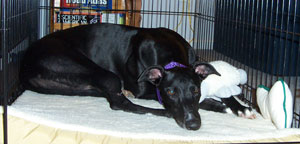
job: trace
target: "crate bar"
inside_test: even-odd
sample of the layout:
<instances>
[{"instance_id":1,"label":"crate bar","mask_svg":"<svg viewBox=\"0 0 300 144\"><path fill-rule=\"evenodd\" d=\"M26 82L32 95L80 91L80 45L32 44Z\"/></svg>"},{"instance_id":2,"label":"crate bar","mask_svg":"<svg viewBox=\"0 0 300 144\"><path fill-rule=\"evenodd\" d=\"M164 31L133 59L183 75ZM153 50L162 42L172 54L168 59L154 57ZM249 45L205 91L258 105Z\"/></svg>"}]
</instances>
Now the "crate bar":
<instances>
[{"instance_id":1,"label":"crate bar","mask_svg":"<svg viewBox=\"0 0 300 144\"><path fill-rule=\"evenodd\" d=\"M213 11L214 7L210 7L212 6L214 2L210 1L206 1L206 11L207 11L206 15L205 15L207 19L206 21L208 30L207 30L206 34L208 35L206 39L205 38L206 47L207 45L206 49L210 52L210 57L213 57L214 53L213 52L213 46L212 48L213 44L212 40L213 38L213 29L212 25L214 24L212 24L213 22L209 20L212 18L210 18L213 13L214 13ZM215 59L210 59L213 60Z\"/></svg>"},{"instance_id":2,"label":"crate bar","mask_svg":"<svg viewBox=\"0 0 300 144\"><path fill-rule=\"evenodd\" d=\"M216 0L215 7L216 8L215 11L215 24L214 28L215 26L214 33L214 48L212 49L220 49L221 46L220 43L222 39L222 37L221 37L223 33L222 29L220 28L223 21L221 20L222 16L223 12L222 14L223 1L221 0ZM216 59L220 59L220 55L217 55Z\"/></svg>"},{"instance_id":3,"label":"crate bar","mask_svg":"<svg viewBox=\"0 0 300 144\"><path fill-rule=\"evenodd\" d=\"M300 108L298 112L299 113L295 112L296 107L295 109L296 105L295 107L296 102L296 98L295 98L297 93L297 89L295 89L294 93L294 97L293 110L293 115L297 115L296 116L298 115L298 120L295 120L297 119L293 117L293 121L299 122L298 123L298 125L297 126L293 126L299 128L300 128ZM300 63L297 62L299 62L300 54L300 43L299 42L298 45L297 52L296 56L297 54L296 59L296 66ZM297 86L299 82L298 83L298 78L296 78L296 83L295 81L296 88L298 87ZM299 71L299 67L296 67L296 72L297 74ZM299 41L300 42L300 36L299 38ZM300 107L298 104L297 107ZM299 98L298 100L300 100Z\"/></svg>"},{"instance_id":4,"label":"crate bar","mask_svg":"<svg viewBox=\"0 0 300 144\"><path fill-rule=\"evenodd\" d=\"M151 28L153 28L153 13L151 13L150 20L151 18L150 27ZM151 11L155 10L154 9L154 1L151 1L151 5L152 3L151 7ZM149 7L150 5L150 0L149 1Z\"/></svg>"},{"instance_id":5,"label":"crate bar","mask_svg":"<svg viewBox=\"0 0 300 144\"><path fill-rule=\"evenodd\" d=\"M190 44L194 49L195 45L195 26L196 28L195 23L196 15L192 15L192 10L194 14L195 11L196 13L196 7L194 7L192 6L196 4L196 1L192 0L189 5L189 15L190 13L189 18L189 23L191 31L189 34L190 39L189 42Z\"/></svg>"},{"instance_id":6,"label":"crate bar","mask_svg":"<svg viewBox=\"0 0 300 144\"><path fill-rule=\"evenodd\" d=\"M246 49L250 49L250 45L251 31L249 29L251 28L252 14L251 0L246 0L245 12L246 11L247 11L246 14L246 18L245 23L247 23L246 28L245 26L246 32L243 34L246 34L245 39L245 44L244 48ZM246 89L244 93L243 91L244 96L247 97L251 96L252 95L248 93L249 89L248 91L248 86L246 85L242 88L245 89ZM247 74L248 80L249 78L249 74L250 76L249 72L249 70L250 72L249 67L245 67L244 69L248 72ZM246 58L246 63L250 63L249 60L250 62L249 58ZM248 82L246 83L249 83L249 79Z\"/></svg>"},{"instance_id":7,"label":"crate bar","mask_svg":"<svg viewBox=\"0 0 300 144\"><path fill-rule=\"evenodd\" d=\"M255 50L255 42L256 32L255 28L256 29L255 25L258 25L256 24L257 22L257 17L259 16L256 16L258 12L257 13L258 9L258 0L253 0L255 1L251 1L251 7L252 11L251 16L252 16L250 26L250 42L249 46L250 56L251 58L252 56L252 54ZM256 73L255 69L251 69L250 72L251 70L250 74L251 72L251 77L248 83L249 83L249 84L252 90L253 85L255 85L255 71ZM254 58L252 59L250 58L251 64L253 65L255 64L255 60ZM250 92L250 96L251 98L251 94Z\"/></svg>"},{"instance_id":8,"label":"crate bar","mask_svg":"<svg viewBox=\"0 0 300 144\"><path fill-rule=\"evenodd\" d=\"M183 36L187 41L187 33L186 33L188 25L188 20L187 22L189 15L189 14L185 15L183 15L182 16L183 19L184 17L185 16L185 20L183 20L182 27L181 26L182 34L185 36ZM184 3L183 4L183 8L185 8L181 11L184 12L188 12L186 13L190 12L188 11L189 3L190 0L188 0Z\"/></svg>"},{"instance_id":9,"label":"crate bar","mask_svg":"<svg viewBox=\"0 0 300 144\"><path fill-rule=\"evenodd\" d=\"M250 17L248 27L249 27L248 30L249 32L248 43L246 47L248 50L250 55L252 53L253 49L253 44L252 42L254 39L255 34L253 30L253 25L255 22L255 16L254 16L256 11L255 2L256 1L250 0L249 1L249 13ZM248 87L249 89L250 87L250 92L247 92L246 98L251 97L251 91L254 81L253 77L254 75L254 69L250 69L250 67L249 66L247 70L248 74L247 76L248 78L247 87L247 91L249 91ZM250 59L251 55L250 56L248 59L249 64L250 64L254 62Z\"/></svg>"},{"instance_id":10,"label":"crate bar","mask_svg":"<svg viewBox=\"0 0 300 144\"><path fill-rule=\"evenodd\" d=\"M280 6L281 6L281 14L280 23L280 27L279 31L280 30L279 34L280 38L278 46L279 46L278 49L280 52L282 48L281 47L281 43L283 43L283 41L281 37L281 36L283 32L282 33L283 28L284 16L284 9L285 5L284 1L280 1L282 2ZM276 58L278 59L276 72L276 80L280 77L280 73L279 75L280 69L280 65L282 60L280 59L282 59L280 54L279 51Z\"/></svg>"},{"instance_id":11,"label":"crate bar","mask_svg":"<svg viewBox=\"0 0 300 144\"><path fill-rule=\"evenodd\" d=\"M235 9L237 1L236 0L232 0L228 6L230 8L229 17L227 22L228 30L228 35L226 41L226 49L228 49L228 53L233 53L234 50L233 49L232 42L233 44L232 40L235 40L234 33L235 33L234 31L235 25L234 21ZM227 57L227 62L232 63L232 59L229 58L231 57Z\"/></svg>"},{"instance_id":12,"label":"crate bar","mask_svg":"<svg viewBox=\"0 0 300 144\"><path fill-rule=\"evenodd\" d=\"M297 49L297 45L294 45L294 43L295 35L296 17L298 11L297 10L298 0L295 0L294 3L293 23L293 27L292 30L293 28L292 40L291 49L295 48L293 47L295 46L296 50ZM293 110L297 109L296 108L295 104L296 104L297 88L298 83L298 79L296 76L295 81L295 89L293 94L294 96L293 106ZM296 64L295 72L297 76L298 74L298 66L297 68L298 63L298 59L299 55L298 54L300 51L300 36L299 38L299 42L298 47L299 47L297 51L299 52L297 53L296 54L295 66ZM295 120L294 116L292 120L293 121L292 123L292 127L295 127L294 123L296 123ZM292 65L290 65L290 69L289 69L291 72ZM299 129L299 123L298 121L298 126L297 126ZM291 52L292 54L292 49ZM300 119L299 117L298 119ZM291 62L291 59L290 60Z\"/></svg>"},{"instance_id":13,"label":"crate bar","mask_svg":"<svg viewBox=\"0 0 300 144\"><path fill-rule=\"evenodd\" d=\"M202 46L201 46L205 56L204 55L206 62L208 59L209 55L209 51L210 50L206 49L205 45L207 44L205 44L206 34L205 36L206 25L204 21L206 19L204 19L206 14L205 11L205 6L206 8L205 2L206 4L205 0L202 0L201 3L201 14L202 14L200 18L201 28L201 33L200 37Z\"/></svg>"},{"instance_id":14,"label":"crate bar","mask_svg":"<svg viewBox=\"0 0 300 144\"><path fill-rule=\"evenodd\" d=\"M238 49L238 55L240 55L240 58L242 53L241 52L244 48L245 27L246 26L242 24L238 24L241 26L239 26L241 30L239 33L238 38L240 38L240 42L239 40L237 51ZM246 15L247 11L245 9L246 5L246 1L245 0L241 0L239 10L240 8L240 18L239 18L240 20L239 21L243 23L244 23L245 19L246 19ZM242 67L241 63L237 63L237 67L240 67L238 68Z\"/></svg>"},{"instance_id":15,"label":"crate bar","mask_svg":"<svg viewBox=\"0 0 300 144\"><path fill-rule=\"evenodd\" d=\"M237 30L239 30L236 36L237 37L236 48L236 54L240 57L244 57L244 55L241 55L241 51L243 48L243 43L244 29L244 25L242 23L245 17L246 10L245 12L244 9L244 0L241 0L237 6L238 16ZM241 67L241 63L237 61L234 62L236 62L234 66L239 67L237 68Z\"/></svg>"},{"instance_id":16,"label":"crate bar","mask_svg":"<svg viewBox=\"0 0 300 144\"><path fill-rule=\"evenodd\" d=\"M240 16L239 10L239 6L240 2L238 1L236 1L233 6L232 23L231 22L232 26L232 29L233 33L232 33L234 42L231 41L230 43L231 45L230 47L232 50L233 55L237 55L237 47L239 39L239 37L237 37L239 30L239 14ZM235 61L234 59L230 59L231 63L231 64L235 66Z\"/></svg>"},{"instance_id":17,"label":"crate bar","mask_svg":"<svg viewBox=\"0 0 300 144\"><path fill-rule=\"evenodd\" d=\"M269 53L271 54L267 54L267 61L271 58L273 57L273 53L270 47L271 47L272 44L271 43L272 41L271 40L272 36L271 38L272 29L271 29L273 24L273 20L274 12L273 14L274 4L275 4L273 0L271 0L270 5L270 16L269 29L270 27L269 32L268 39L267 48L268 50L269 48L271 52ZM267 80L266 78L266 86L271 86L272 84L272 77L273 77L271 74L270 79L271 80ZM269 65L266 65L266 69L268 69L269 67ZM272 70L272 65L271 63L271 67L270 67ZM272 59L271 60L272 62Z\"/></svg>"},{"instance_id":18,"label":"crate bar","mask_svg":"<svg viewBox=\"0 0 300 144\"><path fill-rule=\"evenodd\" d=\"M148 22L146 27L150 27L151 29L152 25L152 16L148 16L148 18L147 22ZM148 0L148 4L147 11L150 10L150 5L151 7L150 2L153 2L149 0ZM149 13L150 12L146 13L149 14ZM152 10L153 10L153 9L152 8Z\"/></svg>"},{"instance_id":19,"label":"crate bar","mask_svg":"<svg viewBox=\"0 0 300 144\"><path fill-rule=\"evenodd\" d=\"M114 12L115 18L115 24L118 24L118 17L120 14L116 12ZM118 2L120 1L116 0L115 3L115 9L119 9L118 5L119 3ZM100 11L98 11L97 13L99 16ZM126 17L124 17L124 21L126 21ZM126 3L124 4L126 5ZM113 4L113 1L112 2ZM122 3L122 2L121 1L121 3ZM125 7L126 7L127 6L125 6ZM100 9L100 8L99 7L99 9Z\"/></svg>"},{"instance_id":20,"label":"crate bar","mask_svg":"<svg viewBox=\"0 0 300 144\"><path fill-rule=\"evenodd\" d=\"M215 37L214 40L214 49L219 49L220 47L220 41L222 40L221 37L223 32L222 29L220 29L222 21L221 20L222 15L222 11L221 11L223 6L223 2L221 0L217 0L216 7L216 13L215 17L216 15L215 22L215 30L214 34L215 32L214 37ZM217 59L221 59L220 58L219 54ZM218 31L218 35L217 33Z\"/></svg>"},{"instance_id":21,"label":"crate bar","mask_svg":"<svg viewBox=\"0 0 300 144\"><path fill-rule=\"evenodd\" d=\"M216 49L220 49L225 46L223 45L225 44L221 43L224 39L224 37L225 29L223 28L225 24L225 1L223 0L218 0L218 3L217 10L219 14L215 16L218 16L215 21L215 22L219 24L214 26L217 26L218 28L219 29L215 30L215 35L218 37L216 42L214 42L218 45L214 48ZM219 55L219 59L223 58L221 57L223 56Z\"/></svg>"},{"instance_id":22,"label":"crate bar","mask_svg":"<svg viewBox=\"0 0 300 144\"><path fill-rule=\"evenodd\" d=\"M208 1L209 3L209 7L208 5L209 12L207 16L207 21L209 24L209 30L208 35L209 33L209 38L207 42L209 48L208 48L211 52L212 53L212 57L216 58L217 57L215 52L213 51L214 47L214 40L215 36L214 38L215 32L214 34L215 28L215 24L216 24L215 20L216 14L216 1ZM213 60L217 60L215 59L210 59Z\"/></svg>"},{"instance_id":23,"label":"crate bar","mask_svg":"<svg viewBox=\"0 0 300 144\"><path fill-rule=\"evenodd\" d=\"M200 4L199 13L201 13L201 16L199 18L199 23L200 27L201 35L199 33L199 42L202 44L200 46L201 50L205 52L204 55L205 56L207 56L206 51L204 47L203 38L203 34L202 34L205 28L204 29L203 19L202 15L204 15L203 12L203 7L204 3L203 5L203 0L201 0Z\"/></svg>"},{"instance_id":24,"label":"crate bar","mask_svg":"<svg viewBox=\"0 0 300 144\"><path fill-rule=\"evenodd\" d=\"M208 59L206 60L210 61L212 59L210 59L212 56L212 50L210 48L210 43L209 45L208 41L210 38L211 33L210 32L211 28L210 30L209 17L210 13L210 9L209 7L210 3L209 1L205 1L204 10L204 21L205 19L204 24L205 24L204 28L204 32L203 32L205 36L204 39L204 50L205 48L208 54Z\"/></svg>"},{"instance_id":25,"label":"crate bar","mask_svg":"<svg viewBox=\"0 0 300 144\"><path fill-rule=\"evenodd\" d=\"M163 14L162 12L164 8L166 11L168 11L168 7L167 9L168 4L168 0L164 0L166 1L162 1L161 4L160 20L160 27L167 27L167 22L168 12L167 14ZM164 21L163 23L161 22ZM164 4L164 7L163 6Z\"/></svg>"},{"instance_id":26,"label":"crate bar","mask_svg":"<svg viewBox=\"0 0 300 144\"><path fill-rule=\"evenodd\" d=\"M8 143L8 139L7 118L7 104L8 90L7 85L8 87L8 66L7 55L8 51L7 42L7 37L6 37L8 32L7 25L7 0L1 0L1 22L2 43L1 48L2 46L2 53L3 61L2 59L3 71L3 103L2 101L3 107L3 116L2 114L3 122L3 143L6 144Z\"/></svg>"},{"instance_id":27,"label":"crate bar","mask_svg":"<svg viewBox=\"0 0 300 144\"><path fill-rule=\"evenodd\" d=\"M300 37L299 37L298 41L299 40L298 46L297 50L298 48L296 59L296 66L300 63L297 62L299 62L300 54ZM294 106L293 111L294 109L294 115L298 115L298 120L295 120L298 122L298 126L296 127L300 128L300 108L298 112L299 113L295 113L295 100L294 102ZM299 6L298 7L298 11L300 8L300 4L299 2L298 4L299 0L297 0L295 4L296 5L298 5L296 6L295 7ZM299 67L296 67L296 72L297 74L299 71ZM298 77L296 80L296 87L298 84ZM295 95L293 96L296 96L297 92L295 89ZM298 107L300 107L299 104ZM296 10L295 13L296 15Z\"/></svg>"},{"instance_id":28,"label":"crate bar","mask_svg":"<svg viewBox=\"0 0 300 144\"><path fill-rule=\"evenodd\" d=\"M213 51L214 49L214 40L215 36L214 38L215 25L216 23L214 19L216 16L216 1L212 1L210 4L210 10L208 18L210 18L210 20L208 21L210 24L210 34L211 34L209 42L210 46L209 46L211 50L212 54L215 59L213 60L217 60L217 56L215 52ZM214 18L211 17L214 16Z\"/></svg>"},{"instance_id":29,"label":"crate bar","mask_svg":"<svg viewBox=\"0 0 300 144\"><path fill-rule=\"evenodd\" d=\"M220 8L219 4L219 0L215 0L214 3L215 10L214 11L215 18L214 21L214 29L212 38L214 41L213 40L213 45L212 49L214 49L219 46L218 45L219 38L216 34L215 32L219 30L219 19L217 18L221 17L219 15L219 6ZM215 52L215 55L214 55L216 59L218 56L218 54L217 56Z\"/></svg>"},{"instance_id":30,"label":"crate bar","mask_svg":"<svg viewBox=\"0 0 300 144\"><path fill-rule=\"evenodd\" d=\"M144 25L144 20L143 20L145 16L145 12L143 11L145 11L145 7L143 3L145 2L143 0L142 2L141 11L142 15L141 24L140 24L143 29ZM125 17L125 22L126 20L126 15ZM126 26L126 21L125 24Z\"/></svg>"},{"instance_id":31,"label":"crate bar","mask_svg":"<svg viewBox=\"0 0 300 144\"><path fill-rule=\"evenodd\" d=\"M278 35L277 34L277 30L276 29L278 25L278 21L277 18L278 20L279 5L279 1L277 1L276 4L274 2L275 7L276 5L275 19L275 23L274 27L275 31L274 32L274 36ZM274 52L274 48L273 50L272 55L272 61L274 62L277 56L275 56ZM271 64L271 70L272 72L275 67L276 69L275 65L276 64ZM272 77L272 82L270 83L274 83L274 82L276 78L276 76L272 76L273 78Z\"/></svg>"},{"instance_id":32,"label":"crate bar","mask_svg":"<svg viewBox=\"0 0 300 144\"><path fill-rule=\"evenodd\" d=\"M224 47L224 43L221 44L221 41L224 41L224 38L226 31L225 27L224 29L225 24L226 12L225 7L226 9L226 0L221 0L220 7L221 7L220 9L222 10L218 10L219 12L220 14L221 12L219 19L221 21L220 23L219 30L221 30L221 33L219 37L218 46L221 50L222 47ZM222 58L220 55L220 59Z\"/></svg>"},{"instance_id":33,"label":"crate bar","mask_svg":"<svg viewBox=\"0 0 300 144\"><path fill-rule=\"evenodd\" d=\"M187 33L186 33L188 25L188 21L187 20L189 16L189 14L186 15L182 15L182 20L184 17L185 16L185 20L183 20L181 30L182 30L182 34L185 36L183 36L186 40L187 38ZM188 10L189 4L188 2L191 0L187 0L184 4L183 2L183 8L182 12L187 12L188 14Z\"/></svg>"},{"instance_id":34,"label":"crate bar","mask_svg":"<svg viewBox=\"0 0 300 144\"><path fill-rule=\"evenodd\" d=\"M200 59L199 52L200 52L198 43L196 43L200 40L198 39L199 37L199 15L195 15L194 20L194 28L195 32L197 29L197 33L194 33L194 40L195 40L193 45L196 50L195 49L196 53L196 60L200 61ZM195 4L195 11L196 13L199 12L199 6L200 6L198 2L200 1L196 1Z\"/></svg>"},{"instance_id":35,"label":"crate bar","mask_svg":"<svg viewBox=\"0 0 300 144\"><path fill-rule=\"evenodd\" d=\"M261 18L264 19L261 23L263 24L261 25L260 26L262 30L261 32L262 37L259 39L262 39L262 42L259 42L259 47L261 50L261 55L260 59L261 57L261 62L260 62L261 64L259 69L260 69L262 72L265 66L265 63L268 63L266 62L264 62L264 56L266 55L265 52L266 34L265 36L267 28L268 12L268 1L266 0L264 2L263 0L262 7L262 14ZM266 85L264 84L265 80L263 79L267 79L267 73L264 78L264 75L261 71L260 82L258 84Z\"/></svg>"},{"instance_id":36,"label":"crate bar","mask_svg":"<svg viewBox=\"0 0 300 144\"><path fill-rule=\"evenodd\" d=\"M287 18L286 25L285 40L284 47L283 64L283 70L282 74L284 75L287 74L289 76L287 81L286 81L284 76L283 79L287 84L290 88L292 91L292 89L296 90L297 85L294 89L291 84L292 83L291 80L291 71L285 72L286 71L286 67L289 67L289 70L291 70L291 67L287 66L292 64L290 60L291 60L292 56L292 53L291 53L293 49L292 47L288 47L288 36L290 21L289 23L290 19L290 10L292 9L291 6L291 0L288 1L287 10L287 14L286 12ZM293 99L294 102L296 99L296 94ZM292 42L293 44L293 40L292 38ZM288 51L290 51L289 53L288 55ZM293 120L292 118L292 122L293 124ZM293 111L294 113L294 108ZM289 57L291 58L288 58Z\"/></svg>"},{"instance_id":37,"label":"crate bar","mask_svg":"<svg viewBox=\"0 0 300 144\"><path fill-rule=\"evenodd\" d=\"M226 24L225 24L227 32L226 33L225 44L224 48L227 50L227 54L232 52L232 50L230 48L232 40L232 34L233 24L231 24L232 20L235 2L236 1L229 1L227 4L226 9L228 9L227 17L225 21L226 21ZM225 61L229 62L230 60L229 56L228 58L227 56ZM227 1L229 0L225 0Z\"/></svg>"},{"instance_id":38,"label":"crate bar","mask_svg":"<svg viewBox=\"0 0 300 144\"><path fill-rule=\"evenodd\" d=\"M247 5L248 4L247 0L243 0L242 3L243 3L242 6L243 15L242 16L242 21L243 23L247 23L248 17L249 12L247 8L248 8ZM246 30L247 25L242 25L242 35L241 33L242 38L241 45L240 45L242 49L242 50L239 51L242 53L243 49L245 49L246 45L246 43L245 45L247 39L245 38L247 37ZM245 70L246 70L246 65L241 65L238 67L240 67ZM240 88L242 88L242 94L246 91L244 91L245 89L245 85L244 85ZM245 57L246 59L247 61L247 57Z\"/></svg>"},{"instance_id":39,"label":"crate bar","mask_svg":"<svg viewBox=\"0 0 300 144\"><path fill-rule=\"evenodd\" d=\"M198 33L199 31L199 29L195 27L199 27L196 25L197 18L199 15L200 14L195 14L194 17L193 26L192 41L193 39L192 44L192 46L196 52L196 60L200 60L198 58L198 49L197 44L196 46L198 36L196 34L196 29ZM199 7L198 2L197 4L197 0L194 2L194 11L195 13L199 12L197 11L197 7ZM192 5L191 3L191 7L192 9Z\"/></svg>"},{"instance_id":40,"label":"crate bar","mask_svg":"<svg viewBox=\"0 0 300 144\"><path fill-rule=\"evenodd\" d=\"M171 8L171 1L169 0L170 1L166 1L170 3L165 5L167 6L168 5L169 6L168 15L168 24L167 28L170 29L170 20L171 16L170 18Z\"/></svg>"},{"instance_id":41,"label":"crate bar","mask_svg":"<svg viewBox=\"0 0 300 144\"><path fill-rule=\"evenodd\" d=\"M196 1L195 10L199 13L199 16L198 14L196 18L195 16L195 27L197 26L196 30L197 28L196 45L195 43L197 50L196 48L197 60L201 61L200 52L201 48L200 45L200 2L198 1ZM199 6L198 9L196 6Z\"/></svg>"},{"instance_id":42,"label":"crate bar","mask_svg":"<svg viewBox=\"0 0 300 144\"><path fill-rule=\"evenodd\" d=\"M267 0L266 3L266 9L265 13L266 17L264 32L264 44L263 46L265 53L263 54L266 58L262 61L266 61L265 64L264 68L267 70L268 70L268 64L273 61L270 61L269 58L269 53L273 52L272 51L270 44L270 35L272 31L271 26L272 28L273 11L273 1ZM272 77L272 75L270 75L266 74L266 76L264 80L262 80L262 83L266 86L270 86L270 80Z\"/></svg>"},{"instance_id":43,"label":"crate bar","mask_svg":"<svg viewBox=\"0 0 300 144\"><path fill-rule=\"evenodd\" d=\"M209 39L208 33L208 29L207 31L208 24L205 20L204 18L202 22L203 24L203 30L202 32L204 36L203 37L203 42L202 40L203 44L203 49L208 53L205 55L209 57L207 58L206 59L206 60L210 60L209 59L211 56L211 52L209 48L207 48L208 44L207 43L208 37ZM203 13L202 11L203 15L203 19L204 17L205 19L208 14L207 12L208 6L207 8L208 2L206 1L204 1L203 8Z\"/></svg>"},{"instance_id":44,"label":"crate bar","mask_svg":"<svg viewBox=\"0 0 300 144\"><path fill-rule=\"evenodd\" d=\"M157 7L159 7L159 12L160 10L159 15L157 18L160 19L156 21L159 22L159 27L163 26L162 25L161 22L162 24L162 8L163 2L164 1L160 0L160 4L158 1L157 3Z\"/></svg>"},{"instance_id":45,"label":"crate bar","mask_svg":"<svg viewBox=\"0 0 300 144\"><path fill-rule=\"evenodd\" d=\"M288 36L290 21L289 23L290 19L290 15L291 5L291 0L289 0L288 3L287 7L286 5L287 9L287 14L286 12L287 17L286 26L285 38L284 42L285 40L284 47L284 53L283 58L284 56L283 71L284 69L283 74L283 75L287 74L285 72L285 68L289 66L286 64L291 64L290 60L289 62L288 60L287 63L285 62L287 57L291 57L290 58L292 57L290 52L290 55L288 55L288 50L292 51L292 47L289 48L287 42L288 44ZM288 84L289 85L291 86L291 77L289 77ZM290 72L291 71L287 72L288 76L291 76ZM285 80L285 77L282 78ZM293 39L292 42L293 44Z\"/></svg>"},{"instance_id":46,"label":"crate bar","mask_svg":"<svg viewBox=\"0 0 300 144\"><path fill-rule=\"evenodd\" d=\"M255 45L254 45L257 50L256 53L259 56L256 59L255 64L258 65L256 72L256 76L255 74L256 79L256 83L255 83L256 85L261 84L261 80L260 77L262 77L262 73L259 74L259 68L261 68L262 64L263 63L261 63L259 58L263 56L262 54L262 50L261 50L262 48L260 47L261 43L262 36L263 30L262 26L263 24L263 16L264 8L263 4L264 6L264 1L259 1L258 6L259 4L258 8L259 16L258 15L259 19L258 21L257 19L258 31L256 30L257 34L258 33L256 37L255 36L256 41Z\"/></svg>"},{"instance_id":47,"label":"crate bar","mask_svg":"<svg viewBox=\"0 0 300 144\"><path fill-rule=\"evenodd\" d=\"M253 39L249 41L252 43L252 42L254 43L250 46L250 50L251 49L253 53L257 48L256 47L257 33L257 29L259 14L259 1L261 0L255 0L253 4L253 20L251 24L251 29L252 33L251 38ZM252 68L251 78L251 82L250 87L254 87L252 86L257 85L257 82L255 76L257 76L257 70L253 69ZM254 59L253 57L252 64L253 65L257 64L255 57Z\"/></svg>"},{"instance_id":48,"label":"crate bar","mask_svg":"<svg viewBox=\"0 0 300 144\"><path fill-rule=\"evenodd\" d=\"M210 3L210 13L208 17L209 18L211 19L208 21L210 24L210 34L211 34L209 42L211 51L213 52L213 57L214 55L215 60L217 60L217 56L215 52L213 51L215 42L214 41L215 36L214 38L215 24L217 23L215 22L216 8L216 1L214 1Z\"/></svg>"},{"instance_id":49,"label":"crate bar","mask_svg":"<svg viewBox=\"0 0 300 144\"><path fill-rule=\"evenodd\" d=\"M225 48L225 40L226 36L225 34L227 33L227 29L225 28L226 22L225 20L227 19L228 11L228 9L226 9L227 4L228 0L221 0L221 4L220 8L221 7L219 11L220 11L220 16L219 20L221 21L220 23L219 30L221 30L221 33L219 37L220 37L219 40L219 47L220 49ZM221 59L224 57L220 55L220 59Z\"/></svg>"}]
</instances>

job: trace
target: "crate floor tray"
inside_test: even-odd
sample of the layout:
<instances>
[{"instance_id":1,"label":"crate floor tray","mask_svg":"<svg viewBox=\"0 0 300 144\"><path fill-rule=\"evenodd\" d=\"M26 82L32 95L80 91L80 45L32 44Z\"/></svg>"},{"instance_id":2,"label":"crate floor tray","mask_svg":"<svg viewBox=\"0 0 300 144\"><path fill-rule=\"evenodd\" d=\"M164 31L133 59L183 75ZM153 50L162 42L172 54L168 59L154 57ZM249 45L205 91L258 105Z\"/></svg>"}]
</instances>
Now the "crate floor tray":
<instances>
[{"instance_id":1,"label":"crate floor tray","mask_svg":"<svg viewBox=\"0 0 300 144\"><path fill-rule=\"evenodd\" d=\"M253 142L269 142L292 141L300 141L300 129L295 128L278 130L275 127L269 120L264 119L256 112L257 118L253 120L237 117L231 114L224 114L200 110L202 125L200 129L196 131L190 131L180 128L173 119L151 115L152 114L141 115L118 111L111 110L105 98L52 95L45 95L29 91L25 91L17 100L14 104L8 107L8 139L9 143L52 144L55 143L81 144L108 143L128 144L137 143L212 143ZM162 106L157 101L148 100L130 99L135 103L146 106L158 108ZM3 132L1 131L1 137Z\"/></svg>"}]
</instances>

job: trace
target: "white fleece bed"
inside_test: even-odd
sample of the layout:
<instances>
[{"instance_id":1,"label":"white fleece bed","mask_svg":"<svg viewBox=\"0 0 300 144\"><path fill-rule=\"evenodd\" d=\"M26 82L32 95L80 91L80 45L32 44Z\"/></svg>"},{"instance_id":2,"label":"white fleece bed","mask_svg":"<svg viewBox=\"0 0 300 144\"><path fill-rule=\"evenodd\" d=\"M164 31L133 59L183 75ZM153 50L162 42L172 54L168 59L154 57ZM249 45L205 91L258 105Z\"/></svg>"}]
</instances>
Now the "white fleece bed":
<instances>
[{"instance_id":1,"label":"white fleece bed","mask_svg":"<svg viewBox=\"0 0 300 144\"><path fill-rule=\"evenodd\" d=\"M199 110L202 121L202 125L200 129L196 131L191 131L180 128L176 123L174 119L156 116L150 114L142 115L119 111L110 110L108 102L104 98L88 97L52 95L46 95L37 93L30 91L25 91L17 100L14 104L8 107L9 121L12 116L15 123L15 118L22 119L27 123L30 122L40 125L46 126L45 130L53 128L53 131L61 130L70 131L76 131L77 135L82 132L86 134L97 135L118 139L126 143L135 143L135 140L142 140L146 143L156 143L165 142L180 143L184 142L199 143L206 142L210 143L219 142L250 142L273 141L300 141L300 129L287 129L277 130L273 124L268 120L263 119L261 115L255 112L257 117L253 120L237 117L232 114L225 114ZM158 102L149 100L130 99L135 103L146 106L158 108L162 107ZM15 141L18 143L26 136L31 135L21 132L22 128L17 128L12 135L17 135L22 138ZM103 141L98 143L111 143L114 141ZM8 125L10 130L15 126ZM53 143L53 136L49 143ZM81 143L84 141L81 138L80 142L76 143ZM15 134L20 131L21 134ZM47 143L46 139L43 143ZM12 137L9 132L9 137ZM14 141L9 139L12 143ZM30 133L35 129L33 128ZM53 135L59 135L57 133Z\"/></svg>"}]
</instances>

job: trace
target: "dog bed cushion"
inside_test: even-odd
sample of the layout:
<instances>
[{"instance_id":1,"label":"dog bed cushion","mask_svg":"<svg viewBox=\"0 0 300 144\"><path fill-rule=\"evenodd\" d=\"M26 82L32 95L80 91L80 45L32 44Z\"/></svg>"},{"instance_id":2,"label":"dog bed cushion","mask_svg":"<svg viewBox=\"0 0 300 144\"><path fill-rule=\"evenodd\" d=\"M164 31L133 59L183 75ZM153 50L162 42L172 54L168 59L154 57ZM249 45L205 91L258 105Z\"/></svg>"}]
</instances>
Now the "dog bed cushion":
<instances>
[{"instance_id":1,"label":"dog bed cushion","mask_svg":"<svg viewBox=\"0 0 300 144\"><path fill-rule=\"evenodd\" d=\"M156 116L150 114L142 115L119 111L111 110L105 98L90 97L51 95L46 95L37 93L30 91L25 91L17 100L14 104L8 107L8 125L9 139L10 143L41 143L45 144L50 143L66 143L70 144L75 143L145 143L201 143L205 142L212 143L235 142L252 142L275 141L300 141L300 130L294 128L277 130L270 121L263 119L257 112L257 118L253 120L238 117L232 114L224 114L201 110L199 111L202 119L202 125L200 129L196 131L191 131L180 128L176 123L174 119ZM161 105L156 101L148 100L130 99L135 103L150 107L161 108Z\"/></svg>"}]
</instances>

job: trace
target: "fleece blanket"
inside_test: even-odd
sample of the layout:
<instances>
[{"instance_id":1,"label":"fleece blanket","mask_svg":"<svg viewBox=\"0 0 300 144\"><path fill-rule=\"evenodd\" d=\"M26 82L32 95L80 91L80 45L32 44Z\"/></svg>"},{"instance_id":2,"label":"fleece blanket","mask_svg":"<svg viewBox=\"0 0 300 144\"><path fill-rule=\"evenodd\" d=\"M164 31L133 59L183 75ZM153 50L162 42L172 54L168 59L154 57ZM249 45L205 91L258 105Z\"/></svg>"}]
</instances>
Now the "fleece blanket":
<instances>
[{"instance_id":1,"label":"fleece blanket","mask_svg":"<svg viewBox=\"0 0 300 144\"><path fill-rule=\"evenodd\" d=\"M25 91L17 100L14 104L8 107L8 114L13 116L20 117L24 119L49 126L62 129L86 132L94 134L102 134L120 137L146 139L161 139L186 141L201 140L248 140L272 138L279 138L297 134L300 134L300 129L293 128L277 130L270 120L263 119L256 111L257 118L253 120L238 117L232 114L225 114L201 110L199 110L202 121L202 125L200 129L196 131L191 131L180 128L176 123L174 119L170 118L155 116L150 114L142 115L119 111L110 110L108 102L104 98L72 96L50 95L41 94L30 91ZM163 107L156 101L148 100L143 100L131 98L132 102L145 106L157 108Z\"/></svg>"}]
</instances>

